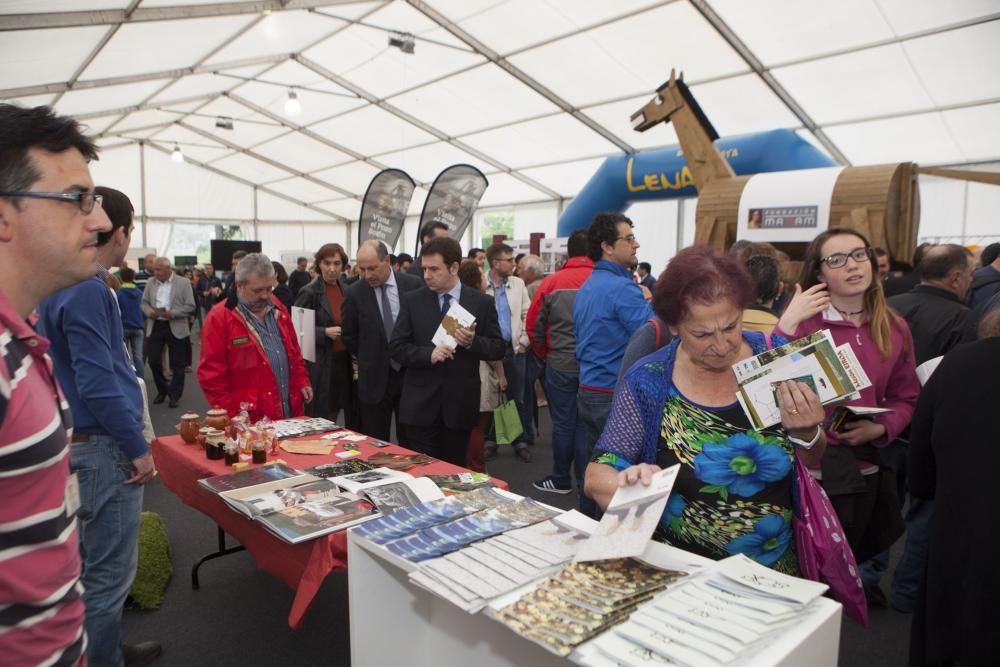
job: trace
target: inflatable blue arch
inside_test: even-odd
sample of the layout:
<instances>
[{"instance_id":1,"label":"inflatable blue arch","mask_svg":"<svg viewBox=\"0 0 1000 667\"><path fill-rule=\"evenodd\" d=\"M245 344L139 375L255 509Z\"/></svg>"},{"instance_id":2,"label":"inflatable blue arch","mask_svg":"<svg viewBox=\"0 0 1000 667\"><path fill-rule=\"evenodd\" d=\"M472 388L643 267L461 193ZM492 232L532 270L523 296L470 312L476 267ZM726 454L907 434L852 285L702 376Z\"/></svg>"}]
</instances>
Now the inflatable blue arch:
<instances>
[{"instance_id":1,"label":"inflatable blue arch","mask_svg":"<svg viewBox=\"0 0 1000 667\"><path fill-rule=\"evenodd\" d=\"M608 157L561 215L558 224L558 237L566 237L577 229L588 227L596 213L603 211L624 211L632 202L698 196L679 145L654 151ZM766 132L719 139L716 144L737 175L834 166L835 162L792 130L780 129Z\"/></svg>"}]
</instances>

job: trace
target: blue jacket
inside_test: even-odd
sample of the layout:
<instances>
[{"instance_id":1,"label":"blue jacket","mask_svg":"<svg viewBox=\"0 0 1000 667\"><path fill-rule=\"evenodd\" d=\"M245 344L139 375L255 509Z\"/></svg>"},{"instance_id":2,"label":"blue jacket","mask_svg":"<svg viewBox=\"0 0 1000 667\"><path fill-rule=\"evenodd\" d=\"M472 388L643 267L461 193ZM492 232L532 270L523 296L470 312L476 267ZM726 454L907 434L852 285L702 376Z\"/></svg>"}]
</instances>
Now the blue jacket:
<instances>
[{"instance_id":1,"label":"blue jacket","mask_svg":"<svg viewBox=\"0 0 1000 667\"><path fill-rule=\"evenodd\" d=\"M122 321L114 294L100 278L96 277L55 293L40 303L38 329L51 343L49 353L53 361L56 376L72 412L75 430L81 433L112 436L118 446L132 461L150 451L143 433L143 400L134 369L127 357L124 346Z\"/></svg>"},{"instance_id":2,"label":"blue jacket","mask_svg":"<svg viewBox=\"0 0 1000 667\"><path fill-rule=\"evenodd\" d=\"M604 260L598 260L590 277L578 291L574 304L574 327L576 342L576 357L580 367L579 381L581 386L610 392L614 389L620 364L630 337L641 326L653 315L650 303L646 301L639 286L632 282L630 274L620 265Z\"/></svg>"},{"instance_id":3,"label":"blue jacket","mask_svg":"<svg viewBox=\"0 0 1000 667\"><path fill-rule=\"evenodd\" d=\"M131 283L125 283L118 290L116 294L120 309L123 328L127 330L144 330L145 318L140 306L143 293L138 287Z\"/></svg>"}]
</instances>

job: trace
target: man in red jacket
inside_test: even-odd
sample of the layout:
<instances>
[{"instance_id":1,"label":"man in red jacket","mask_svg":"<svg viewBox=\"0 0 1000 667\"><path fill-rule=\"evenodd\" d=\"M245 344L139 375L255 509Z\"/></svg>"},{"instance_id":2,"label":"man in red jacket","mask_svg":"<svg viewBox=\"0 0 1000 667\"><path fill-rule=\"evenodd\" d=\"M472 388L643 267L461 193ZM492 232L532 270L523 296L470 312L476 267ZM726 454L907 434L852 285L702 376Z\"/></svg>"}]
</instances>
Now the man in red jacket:
<instances>
[{"instance_id":1,"label":"man in red jacket","mask_svg":"<svg viewBox=\"0 0 1000 667\"><path fill-rule=\"evenodd\" d=\"M251 420L256 421L265 416L273 420L303 415L304 403L312 400L313 394L289 313L271 293L275 283L275 270L266 254L254 253L246 256L235 270L235 290L222 307L213 308L205 319L201 341L202 350L197 372L200 385L210 405L222 407L232 414L239 412L241 403L248 403Z\"/></svg>"},{"instance_id":2,"label":"man in red jacket","mask_svg":"<svg viewBox=\"0 0 1000 667\"><path fill-rule=\"evenodd\" d=\"M534 489L566 495L572 491L571 470L573 466L582 499L583 475L588 459L583 427L577 420L576 394L579 382L579 366L575 356L576 341L574 332L573 309L577 290L591 276L595 263L587 256L588 242L586 230L578 230L569 237L567 247L568 259L560 270L544 279L535 293L526 318L526 329L530 337L535 355L545 363L543 379L552 425L553 471L548 477L533 483Z\"/></svg>"}]
</instances>

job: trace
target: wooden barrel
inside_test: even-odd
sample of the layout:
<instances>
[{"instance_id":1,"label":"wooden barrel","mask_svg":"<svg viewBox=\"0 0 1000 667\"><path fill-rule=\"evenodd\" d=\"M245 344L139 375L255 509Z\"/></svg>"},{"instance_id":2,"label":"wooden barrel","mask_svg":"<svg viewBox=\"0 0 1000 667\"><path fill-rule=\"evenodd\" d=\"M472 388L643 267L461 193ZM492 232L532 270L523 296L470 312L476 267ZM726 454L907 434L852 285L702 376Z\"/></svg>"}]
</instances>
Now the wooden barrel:
<instances>
[{"instance_id":1,"label":"wooden barrel","mask_svg":"<svg viewBox=\"0 0 1000 667\"><path fill-rule=\"evenodd\" d=\"M832 193L829 226L844 226L856 229L867 237L873 245L887 249L894 258L909 261L916 243L919 202L913 163L891 164L845 168L838 177ZM722 253L737 239L737 220L740 197L750 176L711 180L699 194L696 216L696 242L709 243ZM777 247L786 252L794 259L800 259L807 243L777 243Z\"/></svg>"}]
</instances>

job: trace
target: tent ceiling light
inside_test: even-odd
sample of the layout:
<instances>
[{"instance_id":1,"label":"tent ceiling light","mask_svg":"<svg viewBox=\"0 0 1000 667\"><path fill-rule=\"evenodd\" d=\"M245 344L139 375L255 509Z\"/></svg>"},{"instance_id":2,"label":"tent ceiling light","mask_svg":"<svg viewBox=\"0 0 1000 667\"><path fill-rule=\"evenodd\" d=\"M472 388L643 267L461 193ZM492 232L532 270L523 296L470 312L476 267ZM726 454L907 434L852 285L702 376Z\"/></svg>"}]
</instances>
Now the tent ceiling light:
<instances>
[{"instance_id":1,"label":"tent ceiling light","mask_svg":"<svg viewBox=\"0 0 1000 667\"><path fill-rule=\"evenodd\" d=\"M183 163L185 158L179 146L175 144L175 146L171 154L171 160L177 163Z\"/></svg>"},{"instance_id":2,"label":"tent ceiling light","mask_svg":"<svg viewBox=\"0 0 1000 667\"><path fill-rule=\"evenodd\" d=\"M215 127L218 128L228 130L234 130L234 123L233 118L225 116L217 116L215 122Z\"/></svg>"},{"instance_id":3,"label":"tent ceiling light","mask_svg":"<svg viewBox=\"0 0 1000 667\"><path fill-rule=\"evenodd\" d=\"M294 90L289 90L287 99L285 102L284 110L286 115L291 116L298 116L301 112L302 107Z\"/></svg>"},{"instance_id":4,"label":"tent ceiling light","mask_svg":"<svg viewBox=\"0 0 1000 667\"><path fill-rule=\"evenodd\" d=\"M397 34L390 35L388 41L389 46L395 47L399 48L401 52L408 54L414 54L415 50L415 38L413 34L409 33L395 33Z\"/></svg>"}]
</instances>

